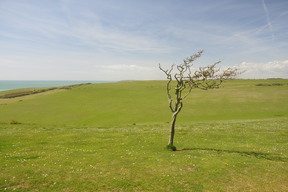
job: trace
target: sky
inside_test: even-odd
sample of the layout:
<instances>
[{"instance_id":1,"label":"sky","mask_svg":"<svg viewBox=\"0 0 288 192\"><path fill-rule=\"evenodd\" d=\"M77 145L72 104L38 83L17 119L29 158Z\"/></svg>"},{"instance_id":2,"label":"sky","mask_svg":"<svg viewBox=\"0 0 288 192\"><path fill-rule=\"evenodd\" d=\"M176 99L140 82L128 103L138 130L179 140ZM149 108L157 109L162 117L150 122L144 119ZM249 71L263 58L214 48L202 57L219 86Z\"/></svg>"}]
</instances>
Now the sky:
<instances>
[{"instance_id":1,"label":"sky","mask_svg":"<svg viewBox=\"0 0 288 192\"><path fill-rule=\"evenodd\" d=\"M141 0L12 0L0 0L0 80L102 80L107 81L130 80L153 80L166 79L165 74L159 70L158 64L167 69L173 64L179 64L186 58L200 50L204 50L203 54L193 65L194 69L212 64L220 60L219 68L236 67L245 72L239 77L252 79L275 78L288 78L288 0Z\"/></svg>"}]
</instances>

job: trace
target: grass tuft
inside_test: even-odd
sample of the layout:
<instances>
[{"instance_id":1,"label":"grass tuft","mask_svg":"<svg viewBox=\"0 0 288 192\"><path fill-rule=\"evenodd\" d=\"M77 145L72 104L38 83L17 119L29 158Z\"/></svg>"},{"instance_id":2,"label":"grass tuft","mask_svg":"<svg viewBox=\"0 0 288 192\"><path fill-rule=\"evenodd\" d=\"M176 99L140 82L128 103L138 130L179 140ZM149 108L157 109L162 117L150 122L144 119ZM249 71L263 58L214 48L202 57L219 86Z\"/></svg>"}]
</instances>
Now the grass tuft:
<instances>
[{"instance_id":1,"label":"grass tuft","mask_svg":"<svg viewBox=\"0 0 288 192\"><path fill-rule=\"evenodd\" d=\"M167 145L166 148L167 150L172 151L176 151L176 146L169 144L171 145Z\"/></svg>"}]
</instances>

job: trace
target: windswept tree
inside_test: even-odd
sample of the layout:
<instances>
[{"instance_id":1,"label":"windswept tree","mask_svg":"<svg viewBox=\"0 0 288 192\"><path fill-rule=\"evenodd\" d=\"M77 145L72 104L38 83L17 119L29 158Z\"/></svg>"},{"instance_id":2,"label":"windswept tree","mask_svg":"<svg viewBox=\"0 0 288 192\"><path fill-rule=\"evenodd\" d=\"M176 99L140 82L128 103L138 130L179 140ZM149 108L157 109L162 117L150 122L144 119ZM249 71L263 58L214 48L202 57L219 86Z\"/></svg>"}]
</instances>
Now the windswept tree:
<instances>
[{"instance_id":1,"label":"windswept tree","mask_svg":"<svg viewBox=\"0 0 288 192\"><path fill-rule=\"evenodd\" d=\"M229 68L222 71L216 67L220 62L220 61L213 64L205 67L201 67L197 70L192 71L192 63L203 54L203 50L183 60L183 63L177 65L173 64L168 70L164 70L159 63L159 68L166 76L168 80L166 86L166 91L168 99L170 109L172 113L172 117L170 127L170 135L168 144L167 148L171 150L176 150L174 143L175 125L177 117L181 110L183 106L183 100L186 99L191 92L192 89L199 89L206 90L210 89L219 88L222 83L226 80L235 78L236 75L239 74L237 68Z\"/></svg>"}]
</instances>

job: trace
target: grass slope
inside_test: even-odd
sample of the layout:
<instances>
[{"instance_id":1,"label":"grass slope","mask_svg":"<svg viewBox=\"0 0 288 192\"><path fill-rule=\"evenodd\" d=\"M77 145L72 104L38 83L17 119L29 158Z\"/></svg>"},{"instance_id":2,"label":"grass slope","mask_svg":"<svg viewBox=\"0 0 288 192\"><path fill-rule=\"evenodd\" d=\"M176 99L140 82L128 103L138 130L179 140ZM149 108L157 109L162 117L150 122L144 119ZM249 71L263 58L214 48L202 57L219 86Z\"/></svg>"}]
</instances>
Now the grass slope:
<instances>
[{"instance_id":1,"label":"grass slope","mask_svg":"<svg viewBox=\"0 0 288 192\"><path fill-rule=\"evenodd\" d=\"M164 81L145 81L141 82L127 82L87 85L80 86L73 89L28 100L11 104L0 106L0 122L8 122L15 120L24 123L49 124L95 125L104 126L131 124L136 123L166 122L170 120L170 113L167 102ZM189 98L185 101L183 110L179 116L179 121L184 122L208 120L248 119L281 117L288 116L288 102L284 102L288 99L288 80L237 80L226 83L222 89L204 91L200 90L193 90ZM276 81L286 84L282 86L256 86L256 84L268 82L272 83Z\"/></svg>"},{"instance_id":2,"label":"grass slope","mask_svg":"<svg viewBox=\"0 0 288 192\"><path fill-rule=\"evenodd\" d=\"M172 152L163 150L168 139L168 123L170 115L168 110L165 92L165 81L124 82L105 84L85 85L57 93L22 98L23 101L11 102L0 107L0 191L131 191L288 191L288 135L287 80L238 80L227 83L223 89L205 91L195 90L187 100L176 127L176 145L183 150ZM260 83L270 84L279 82L286 84L282 86L254 86ZM9 124L12 119L22 124Z\"/></svg>"}]
</instances>

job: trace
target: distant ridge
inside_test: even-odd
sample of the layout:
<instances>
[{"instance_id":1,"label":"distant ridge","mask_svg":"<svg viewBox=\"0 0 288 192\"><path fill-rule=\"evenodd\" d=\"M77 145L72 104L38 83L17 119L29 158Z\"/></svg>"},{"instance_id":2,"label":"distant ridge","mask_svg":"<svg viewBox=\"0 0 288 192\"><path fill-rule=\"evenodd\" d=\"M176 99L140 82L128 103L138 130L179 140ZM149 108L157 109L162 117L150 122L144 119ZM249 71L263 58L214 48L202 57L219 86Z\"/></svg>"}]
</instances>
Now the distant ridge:
<instances>
[{"instance_id":1,"label":"distant ridge","mask_svg":"<svg viewBox=\"0 0 288 192\"><path fill-rule=\"evenodd\" d=\"M43 81L25 80L0 80L0 91L4 91L17 89L26 88L38 88L51 87L66 86L78 84L91 83L104 83L113 82L111 81L58 81L54 80L48 81Z\"/></svg>"}]
</instances>

